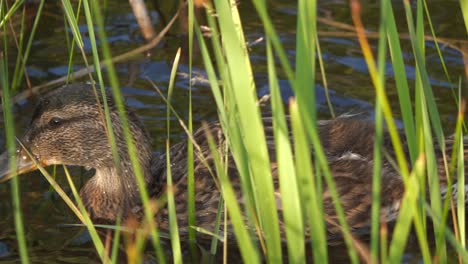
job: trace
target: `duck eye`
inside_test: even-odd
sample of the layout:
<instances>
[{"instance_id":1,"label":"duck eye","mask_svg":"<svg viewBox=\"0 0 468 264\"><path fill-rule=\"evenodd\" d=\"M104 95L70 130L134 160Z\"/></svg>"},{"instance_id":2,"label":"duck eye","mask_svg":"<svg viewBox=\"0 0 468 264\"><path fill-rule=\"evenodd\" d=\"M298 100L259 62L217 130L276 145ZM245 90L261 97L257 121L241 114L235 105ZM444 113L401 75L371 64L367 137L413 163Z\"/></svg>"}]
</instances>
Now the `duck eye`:
<instances>
[{"instance_id":1,"label":"duck eye","mask_svg":"<svg viewBox=\"0 0 468 264\"><path fill-rule=\"evenodd\" d=\"M53 117L49 122L49 125L53 126L57 126L61 124L62 122L62 120L61 119L57 117Z\"/></svg>"}]
</instances>

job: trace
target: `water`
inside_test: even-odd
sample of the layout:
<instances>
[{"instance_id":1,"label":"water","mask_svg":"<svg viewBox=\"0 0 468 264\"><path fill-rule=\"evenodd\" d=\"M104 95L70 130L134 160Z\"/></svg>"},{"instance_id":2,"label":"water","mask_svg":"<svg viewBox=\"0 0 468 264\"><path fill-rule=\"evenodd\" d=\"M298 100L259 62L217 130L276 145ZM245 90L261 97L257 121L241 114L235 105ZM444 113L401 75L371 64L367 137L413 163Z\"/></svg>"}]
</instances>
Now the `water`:
<instances>
[{"instance_id":1,"label":"water","mask_svg":"<svg viewBox=\"0 0 468 264\"><path fill-rule=\"evenodd\" d=\"M30 256L34 263L89 263L90 259L97 261L93 247L82 233L82 229L65 225L79 222L77 218L50 188L46 180L36 172L20 177L22 207ZM155 151L164 151L166 106L146 79L153 80L164 93L168 85L172 60L181 42L174 30L153 52L150 58L141 58L116 65L122 88L128 104L139 114L153 137ZM320 41L328 85L331 90L331 99L336 113L362 113L369 118L373 117L374 92L358 42L355 38L336 34L332 36L320 34ZM68 52L65 46L65 34L72 35L63 29L63 19L56 2L47 2L44 15L32 48L27 68L32 85L37 85L65 75L68 67ZM127 1L109 1L109 7L106 13L106 28L113 56L145 44L140 35ZM265 49L265 41L255 42L263 36L261 23L250 3L243 1L239 6L244 25L247 42L254 43L250 48L251 55L259 97L268 94ZM447 134L453 133L456 109L452 96L454 92L444 74L433 42L426 41L426 57L431 81ZM429 6L438 37L464 39L466 34L458 1L430 1ZM0 263L17 260L14 223L11 208L9 184L0 184ZM295 36L296 14L295 4L285 0L269 1L271 15L290 60L293 61L295 54ZM195 61L194 74L196 81L193 90L194 126L198 128L202 120L216 120L216 111L206 79L199 57ZM188 66L182 61L173 99L174 107L183 118L187 118L188 86ZM344 23L351 24L347 1L324 1L319 6L319 15ZM445 46L442 50L452 81L456 82L465 75L461 52ZM29 121L34 100L22 100L14 110L19 134ZM370 30L376 30L378 23L378 6L369 1L364 3L363 20ZM321 77L317 75L317 107L322 118L331 118L325 99ZM410 43L402 41L410 86L414 81L414 66ZM392 69L387 67L388 92L395 114L400 116L392 74ZM173 143L187 138L175 119L170 129ZM394 5L399 29L406 32L403 8L398 0ZM292 93L284 75L279 74L283 98L286 103ZM410 263L421 261L417 249L407 251L404 261ZM86 26L82 25L80 29L83 34L87 55L92 56ZM319 22L319 31L342 31ZM83 67L77 50L74 70ZM4 135L0 139L0 149L4 148ZM155 21L161 21L155 11L152 15ZM372 38L371 43L375 48L377 40ZM59 182L65 183L65 178L58 177ZM3 120L0 120L0 127L3 128ZM16 63L11 59L11 67Z\"/></svg>"}]
</instances>

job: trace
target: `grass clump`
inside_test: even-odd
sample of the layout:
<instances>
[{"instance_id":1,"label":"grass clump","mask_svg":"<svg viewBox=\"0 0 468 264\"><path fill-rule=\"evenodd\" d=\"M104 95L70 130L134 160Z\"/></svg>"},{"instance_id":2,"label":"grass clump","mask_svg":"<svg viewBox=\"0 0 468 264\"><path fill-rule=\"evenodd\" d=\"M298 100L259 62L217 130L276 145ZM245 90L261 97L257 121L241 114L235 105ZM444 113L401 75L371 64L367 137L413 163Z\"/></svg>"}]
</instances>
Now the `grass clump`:
<instances>
[{"instance_id":1,"label":"grass clump","mask_svg":"<svg viewBox=\"0 0 468 264\"><path fill-rule=\"evenodd\" d=\"M424 23L429 22L432 34L433 30L426 1L418 0L413 9L408 1L404 2L406 21L416 66L416 81L411 85L406 74L400 37L396 24L391 0L380 0L379 41L375 50L371 46L360 13L361 3L356 0L351 1L351 15L356 33L375 92L375 135L373 160L372 221L369 247L356 237L348 224L332 174L328 166L327 155L319 136L315 92L317 57L321 57L317 34L317 1L298 0L297 6L295 67L290 64L264 0L252 0L263 26L266 38L266 66L271 97L273 138L269 138L265 133L250 60L239 12L235 1L215 0L204 4L211 33L209 40L203 36L194 14L194 2L188 1L190 76L194 40L198 42L208 79L227 144L221 154L210 133L206 132L213 160L213 173L219 182L221 196L216 227L220 228L214 232L210 254L230 254L225 248L222 253L217 250L219 243L236 244L245 263L260 263L263 259L272 263L281 263L286 259L291 262L302 263L309 261L310 252L315 263L329 263L327 224L322 197L325 187L333 201L338 221L350 261L355 264L361 261L392 263L401 262L412 228L415 232L424 263L449 261L449 249L457 252L460 262L467 262L465 219L465 179L464 108L461 100L457 100L460 109L453 139L446 141L425 61L425 38ZM130 261L141 262L146 235L151 236L152 248L161 264L169 259L161 243L161 235L154 220L155 206L148 192L136 154L138 150L132 139L118 79L105 33L100 3L96 1L79 0L76 11L71 1L63 0L62 4L67 26L73 34L72 47L77 47L87 68L96 70L87 76L103 90L107 83L112 89L140 192L144 214L142 230L135 232L134 244L127 246ZM380 212L382 160L386 158L383 143L384 131L388 132L393 146L398 170L404 182L405 190L400 213L392 230L382 223ZM12 154L16 149L10 92L16 90L21 80L21 71L25 68L33 33L24 51L20 49L12 83L8 80L6 22L19 7L18 1L6 12L2 3L0 26L6 34L0 70L7 143L7 150ZM102 262L115 264L120 231L116 232L112 253L107 252L103 243L82 204L67 171L67 176L78 207L74 205L48 174L40 169L89 230L95 247ZM197 231L211 234L196 227L194 156L195 141L189 136L187 154L188 185L187 198L190 252L194 257L197 246ZM167 206L170 213L170 235L173 262L181 263L185 260L179 234L174 197L168 139L167 144ZM18 181L13 179L11 185L19 250L22 262L29 262L20 206ZM395 110L391 108L387 94L385 77L387 60L391 60L404 128L400 132L395 123ZM84 13L92 51L92 62L88 62L79 26L80 10ZM229 177L227 165L230 158L235 162L241 183L242 202L238 199ZM295 94L286 107L282 100L277 73L286 77ZM450 192L442 199L439 176L439 171L445 171L447 183L458 182L457 196L453 198ZM104 97L104 113L115 162L119 162L108 106ZM168 131L171 108L171 99L180 52L173 66L166 102L167 107ZM228 224L232 226L237 241L231 241L219 234ZM192 134L192 104L189 100L188 134ZM438 147L442 153L444 168L438 168ZM277 180L272 174L271 159L276 160ZM429 242L430 233L436 238L434 248ZM274 157L269 154L270 144L275 144ZM447 226L450 219L454 224L454 232ZM100 70L105 64L107 81ZM275 184L279 185L280 196L275 189ZM428 228L428 218L434 227ZM97 37L102 45L98 49ZM13 159L9 167L16 166Z\"/></svg>"}]
</instances>

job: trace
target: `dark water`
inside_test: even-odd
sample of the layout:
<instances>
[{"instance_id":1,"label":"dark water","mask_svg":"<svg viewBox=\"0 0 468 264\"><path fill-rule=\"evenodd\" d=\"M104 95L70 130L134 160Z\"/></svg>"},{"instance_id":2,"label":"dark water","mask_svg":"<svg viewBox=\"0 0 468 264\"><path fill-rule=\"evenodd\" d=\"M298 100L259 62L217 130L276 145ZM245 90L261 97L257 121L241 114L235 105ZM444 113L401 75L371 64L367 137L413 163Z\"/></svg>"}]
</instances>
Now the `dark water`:
<instances>
[{"instance_id":1,"label":"dark water","mask_svg":"<svg viewBox=\"0 0 468 264\"><path fill-rule=\"evenodd\" d=\"M95 258L94 248L85 237L82 229L65 225L79 222L77 218L50 188L46 180L36 172L20 177L22 208L31 260L36 263L88 263ZM163 151L165 136L165 104L146 79L152 79L164 92L168 85L172 59L181 43L177 29L173 31L153 52L150 58L143 58L116 65L121 86L127 101L143 119L153 138L155 151ZM374 91L356 38L337 35L333 36L319 36L331 99L336 113L362 113L372 119L373 114ZM63 29L63 18L57 3L48 2L31 53L27 67L32 85L38 85L65 75L68 67L68 53L65 43L65 36L71 37L71 33ZM144 44L127 1L110 1L106 14L106 28L113 54L117 55ZM250 49L259 97L268 93L265 50L265 42L254 42L263 36L262 26L249 2L245 1L239 5L247 41L253 44ZM452 134L456 110L452 95L454 91L443 71L433 42L426 41L426 58L433 88L447 133ZM430 1L429 6L437 36L446 38L467 39L458 1ZM11 208L9 183L0 185L0 263L17 261L15 233ZM296 8L294 3L286 0L269 1L271 15L291 61L295 55ZM216 111L200 60L195 59L194 75L197 79L193 88L194 119L196 128L204 120L216 120ZM183 117L187 117L188 87L188 64L182 63L179 68L179 77L176 84L173 100L176 109ZM319 6L319 15L344 23L351 24L347 1L324 1ZM452 81L457 82L461 78L466 85L462 55L455 49L443 46L442 51ZM32 111L33 100L19 101L15 114L19 135L27 123ZM372 1L363 1L364 22L370 31L378 28L378 6ZM325 99L322 80L318 73L317 88L317 107L322 118L331 118ZM410 87L414 82L414 66L410 42L402 40ZM400 116L391 67L387 67L387 85L394 112ZM399 29L403 32L407 32L402 3L398 1L394 3ZM185 136L175 121L171 131L173 142L184 140ZM282 92L285 103L292 94L286 79L280 74ZM410 250L405 256L405 263L420 262L418 250ZM89 58L91 53L86 27L83 23L81 27ZM319 22L319 29L325 31L344 31ZM83 67L78 50L75 55L75 70ZM153 11L154 21L161 27L162 17ZM0 139L0 149L4 149L4 135ZM13 69L15 61L11 59L9 69ZM65 182L63 177L58 177L59 182ZM377 40L373 38L372 43L375 47ZM336 250L342 254L347 254L342 250ZM165 14L166 21L170 14ZM3 118L0 123L3 129Z\"/></svg>"}]
</instances>

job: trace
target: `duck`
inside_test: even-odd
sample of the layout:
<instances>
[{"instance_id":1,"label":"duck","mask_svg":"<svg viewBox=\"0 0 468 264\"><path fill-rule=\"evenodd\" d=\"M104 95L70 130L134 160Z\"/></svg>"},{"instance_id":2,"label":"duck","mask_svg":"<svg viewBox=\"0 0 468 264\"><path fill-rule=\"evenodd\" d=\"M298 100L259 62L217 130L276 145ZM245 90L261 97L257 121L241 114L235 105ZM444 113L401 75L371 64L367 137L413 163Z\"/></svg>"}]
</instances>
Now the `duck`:
<instances>
[{"instance_id":1,"label":"duck","mask_svg":"<svg viewBox=\"0 0 468 264\"><path fill-rule=\"evenodd\" d=\"M2 154L0 165L0 180L4 181L16 175L26 173L37 169L37 163L44 167L58 164L94 168L94 174L80 190L80 196L86 209L94 223L115 224L120 216L124 221L133 217L140 219L142 214L140 195L117 108L110 91L106 89L105 95L118 153L118 163L114 158L104 117L103 98L99 89L94 90L90 84L79 83L65 85L45 95L39 100L17 150L17 167L15 171L9 170L7 153ZM346 117L318 121L318 132L328 160L328 164L342 204L347 222L352 230L361 230L370 227L372 196L374 123L364 120ZM137 154L146 186L151 197L155 199L163 198L166 193L167 173L166 154L154 154L152 147L152 139L139 117L126 105L126 113L133 141L137 148ZM204 155L207 160L204 163L196 153L194 157L196 226L214 233L216 232L216 221L221 194L217 181L210 173L213 162L211 155ZM390 160L394 157L389 136L385 132L384 145L389 157L383 159L381 175L381 219L390 222L396 219L405 190L402 177ZM187 142L182 142L172 146L169 151L177 219L181 238L188 236L189 228L187 213ZM323 209L326 220L327 234L331 237L340 231L332 199L325 186L323 193ZM272 118L263 118L271 162L274 187L279 193L279 184L272 131ZM228 174L240 203L242 199L239 176L233 159L229 159ZM169 232L169 213L166 206L162 206L156 213L154 218L160 230ZM194 148L196 152L209 153L209 146L204 129L199 129L192 136L199 148ZM220 146L226 143L220 123L209 123L208 128L213 135L217 135L216 143ZM445 176L440 175L441 188L448 188ZM235 236L229 224L226 231L228 236ZM443 159L438 157L439 168L443 168ZM281 211L281 203L278 199L278 210ZM442 156L442 151L437 149L437 155Z\"/></svg>"}]
</instances>

